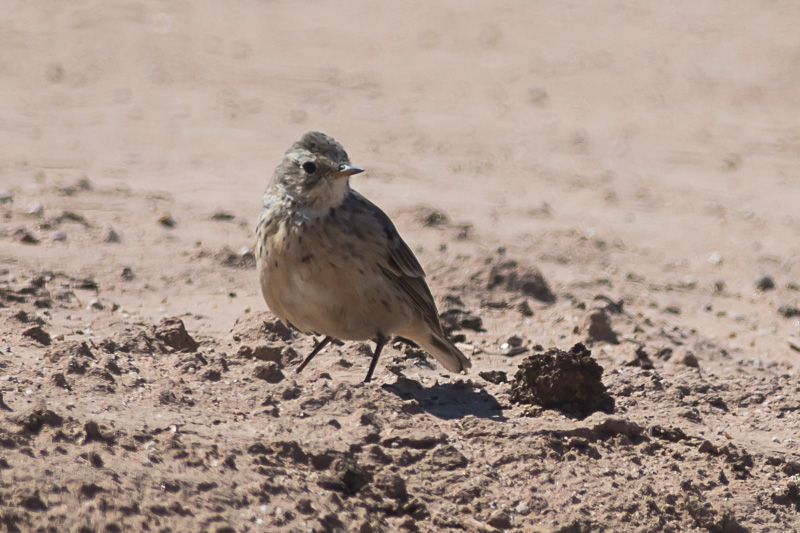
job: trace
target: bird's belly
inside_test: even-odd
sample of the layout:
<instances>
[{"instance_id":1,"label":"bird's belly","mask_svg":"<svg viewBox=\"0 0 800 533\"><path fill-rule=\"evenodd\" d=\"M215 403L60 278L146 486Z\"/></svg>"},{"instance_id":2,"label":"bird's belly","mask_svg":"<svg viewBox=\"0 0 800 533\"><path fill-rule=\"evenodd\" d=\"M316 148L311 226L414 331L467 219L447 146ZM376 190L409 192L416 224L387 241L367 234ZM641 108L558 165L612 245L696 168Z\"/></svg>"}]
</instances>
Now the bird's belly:
<instances>
[{"instance_id":1,"label":"bird's belly","mask_svg":"<svg viewBox=\"0 0 800 533\"><path fill-rule=\"evenodd\" d=\"M379 272L366 272L362 274L352 258L340 257L334 262L292 260L284 257L284 263L293 267L283 269L279 258L277 267L272 263L260 266L261 284L265 300L274 314L302 331L326 335L343 340L368 340L376 338L380 334L389 335L408 326L413 317L408 307Z\"/></svg>"}]
</instances>

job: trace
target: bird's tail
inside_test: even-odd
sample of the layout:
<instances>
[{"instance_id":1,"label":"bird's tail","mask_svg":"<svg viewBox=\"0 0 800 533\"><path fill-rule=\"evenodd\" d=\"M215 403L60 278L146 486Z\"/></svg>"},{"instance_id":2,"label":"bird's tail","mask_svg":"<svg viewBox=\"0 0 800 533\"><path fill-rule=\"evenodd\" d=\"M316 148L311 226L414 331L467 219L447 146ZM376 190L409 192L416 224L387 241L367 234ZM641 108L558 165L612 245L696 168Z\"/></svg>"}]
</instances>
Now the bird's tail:
<instances>
[{"instance_id":1,"label":"bird's tail","mask_svg":"<svg viewBox=\"0 0 800 533\"><path fill-rule=\"evenodd\" d=\"M444 337L431 332L428 341L422 341L418 339L414 339L418 344L442 364L447 370L458 373L462 371L467 371L472 365L470 360L450 341Z\"/></svg>"}]
</instances>

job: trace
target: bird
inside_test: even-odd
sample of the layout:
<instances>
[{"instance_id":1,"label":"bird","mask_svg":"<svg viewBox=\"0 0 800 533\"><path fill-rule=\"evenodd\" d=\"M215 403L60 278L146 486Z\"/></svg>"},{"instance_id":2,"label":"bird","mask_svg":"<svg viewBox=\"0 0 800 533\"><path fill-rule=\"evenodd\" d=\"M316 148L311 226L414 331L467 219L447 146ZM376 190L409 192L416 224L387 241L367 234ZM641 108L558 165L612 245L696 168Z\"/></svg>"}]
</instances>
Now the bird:
<instances>
[{"instance_id":1,"label":"bird","mask_svg":"<svg viewBox=\"0 0 800 533\"><path fill-rule=\"evenodd\" d=\"M302 332L323 337L296 370L301 372L317 354L333 340L374 341L375 347L364 383L371 381L382 350L392 335L411 340L428 352L447 370L456 373L469 370L472 362L444 335L434 299L426 282L423 268L390 219L380 208L351 188L349 178L365 170L352 165L343 146L329 135L312 130L290 146L267 185L262 200L262 209L256 230L256 262L260 285L264 299L271 312L283 322Z\"/></svg>"}]
</instances>

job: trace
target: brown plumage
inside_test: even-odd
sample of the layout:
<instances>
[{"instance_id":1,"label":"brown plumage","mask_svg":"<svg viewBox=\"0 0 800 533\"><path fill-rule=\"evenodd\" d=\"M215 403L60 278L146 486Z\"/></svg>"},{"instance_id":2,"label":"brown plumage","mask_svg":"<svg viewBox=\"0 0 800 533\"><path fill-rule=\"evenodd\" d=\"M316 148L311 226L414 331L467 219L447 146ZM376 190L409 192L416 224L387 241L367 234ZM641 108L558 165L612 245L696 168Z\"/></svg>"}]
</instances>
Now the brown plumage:
<instances>
[{"instance_id":1,"label":"brown plumage","mask_svg":"<svg viewBox=\"0 0 800 533\"><path fill-rule=\"evenodd\" d=\"M470 369L471 363L443 334L434 300L424 278L424 271L385 213L350 187L348 177L364 170L352 166L342 146L330 136L311 131L290 147L274 174L263 196L263 208L257 229L256 255L262 293L268 306L277 317L304 332L326 336L299 367L298 372L331 340L374 340L377 346L365 381L370 381L381 350L392 334L413 340L437 359L444 367L453 372Z\"/></svg>"}]
</instances>

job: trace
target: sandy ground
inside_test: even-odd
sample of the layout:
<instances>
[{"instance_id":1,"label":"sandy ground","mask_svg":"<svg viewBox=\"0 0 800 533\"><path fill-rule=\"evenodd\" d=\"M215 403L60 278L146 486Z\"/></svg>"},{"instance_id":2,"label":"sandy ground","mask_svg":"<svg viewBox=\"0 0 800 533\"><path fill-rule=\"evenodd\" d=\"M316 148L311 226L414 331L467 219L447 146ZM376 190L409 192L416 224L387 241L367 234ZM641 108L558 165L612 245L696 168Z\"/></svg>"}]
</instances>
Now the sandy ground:
<instances>
[{"instance_id":1,"label":"sandy ground","mask_svg":"<svg viewBox=\"0 0 800 533\"><path fill-rule=\"evenodd\" d=\"M0 524L9 531L158 532L387 531L800 531L800 389L797 370L800 353L800 90L800 5L788 1L672 3L454 2L388 4L367 2L7 2L0 7ZM261 299L251 254L262 189L286 147L310 129L332 134L367 172L352 179L354 187L385 209L422 262L448 328L475 362L470 376L449 375L420 351L397 342L385 351L372 384L362 385L370 346L351 342L326 349L301 375L293 370L315 341L277 324ZM549 347L567 351L580 341L602 368L602 402L563 401L545 406L515 402L535 385L514 378L522 362L532 375L564 380L545 358ZM538 272L554 294L548 301L530 287Z\"/></svg>"}]
</instances>

